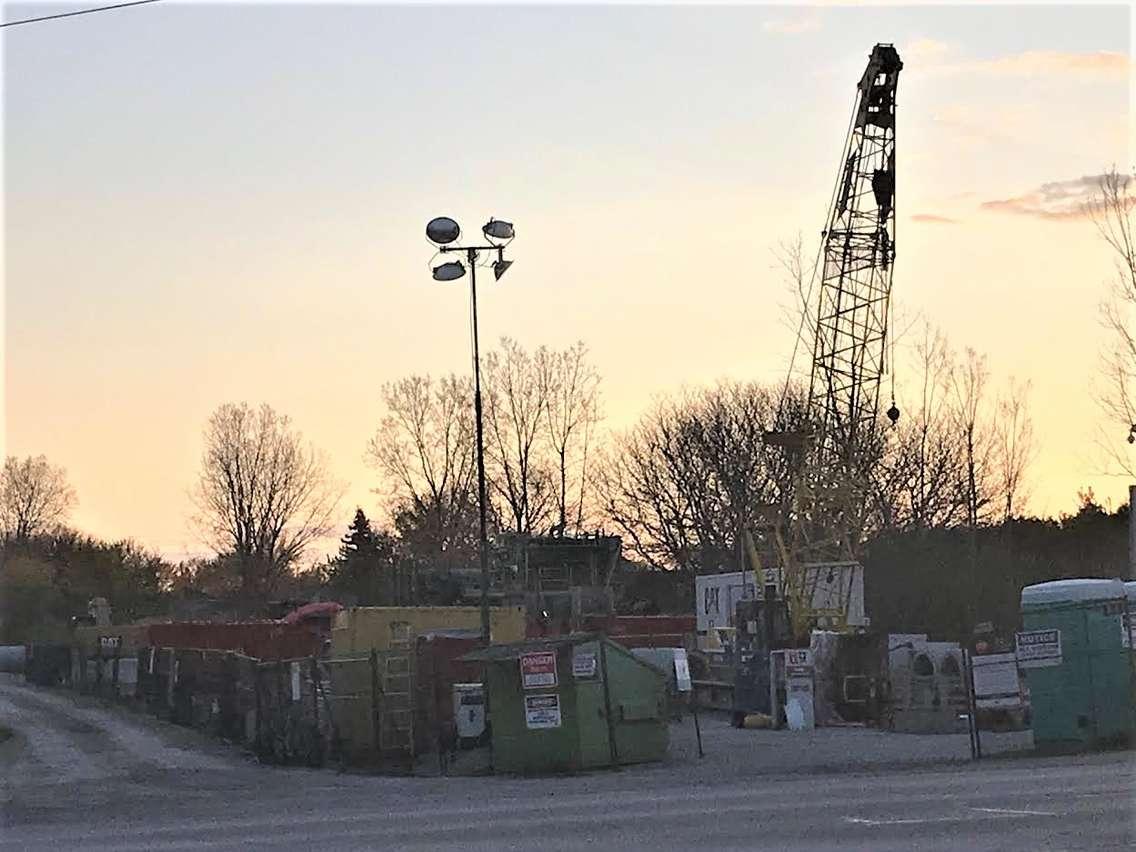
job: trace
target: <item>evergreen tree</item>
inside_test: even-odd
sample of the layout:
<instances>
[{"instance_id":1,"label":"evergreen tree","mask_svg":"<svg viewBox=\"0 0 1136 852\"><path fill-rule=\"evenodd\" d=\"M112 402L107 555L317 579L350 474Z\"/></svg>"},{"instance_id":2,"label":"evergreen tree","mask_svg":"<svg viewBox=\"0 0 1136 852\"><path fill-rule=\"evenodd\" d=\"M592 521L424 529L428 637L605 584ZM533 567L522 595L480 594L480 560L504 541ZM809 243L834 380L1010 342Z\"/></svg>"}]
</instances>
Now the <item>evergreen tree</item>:
<instances>
[{"instance_id":1,"label":"evergreen tree","mask_svg":"<svg viewBox=\"0 0 1136 852\"><path fill-rule=\"evenodd\" d=\"M381 530L375 531L362 509L357 508L353 521L341 541L341 546L337 555L329 564L328 588L331 593L345 598L347 602L367 606L393 604L394 540L390 534Z\"/></svg>"},{"instance_id":2,"label":"evergreen tree","mask_svg":"<svg viewBox=\"0 0 1136 852\"><path fill-rule=\"evenodd\" d=\"M339 550L339 560L345 560L357 559L378 555L377 537L372 528L369 520L361 508L357 508L354 518L346 534L341 540L341 546Z\"/></svg>"}]
</instances>

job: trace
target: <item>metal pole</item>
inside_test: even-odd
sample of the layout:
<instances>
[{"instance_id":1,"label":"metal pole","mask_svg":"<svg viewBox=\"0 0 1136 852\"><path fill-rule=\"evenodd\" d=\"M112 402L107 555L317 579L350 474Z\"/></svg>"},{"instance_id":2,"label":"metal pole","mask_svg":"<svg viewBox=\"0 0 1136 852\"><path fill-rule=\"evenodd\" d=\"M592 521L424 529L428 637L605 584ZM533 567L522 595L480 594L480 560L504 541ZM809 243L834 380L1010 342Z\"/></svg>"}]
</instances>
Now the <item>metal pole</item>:
<instances>
[{"instance_id":1,"label":"metal pole","mask_svg":"<svg viewBox=\"0 0 1136 852\"><path fill-rule=\"evenodd\" d=\"M480 601L481 613L482 643L487 647L490 643L489 582L487 530L486 509L486 486L483 441L482 405L480 375L477 310L476 269L477 250L470 247L467 251L471 280L471 299L475 393L474 403L475 408L479 500L479 517L480 529L479 552L481 575L481 590Z\"/></svg>"},{"instance_id":2,"label":"metal pole","mask_svg":"<svg viewBox=\"0 0 1136 852\"><path fill-rule=\"evenodd\" d=\"M691 707L696 735L699 757L704 758L704 753L699 721L698 710L697 692L692 685L691 696Z\"/></svg>"},{"instance_id":3,"label":"metal pole","mask_svg":"<svg viewBox=\"0 0 1136 852\"><path fill-rule=\"evenodd\" d=\"M968 649L962 648L964 684L966 693L968 724L968 732L972 759L977 760L981 758L981 747L977 716L976 696L974 690L973 658Z\"/></svg>"},{"instance_id":4,"label":"metal pole","mask_svg":"<svg viewBox=\"0 0 1136 852\"><path fill-rule=\"evenodd\" d=\"M599 660L602 680L604 707L608 732L610 760L613 767L619 765L618 749L616 740L615 721L612 714L611 700L608 679L608 671L606 663L606 635L601 635L599 642Z\"/></svg>"},{"instance_id":5,"label":"metal pole","mask_svg":"<svg viewBox=\"0 0 1136 852\"><path fill-rule=\"evenodd\" d=\"M1136 485L1129 485L1129 553L1128 576L1130 580L1136 580L1136 513L1134 513L1134 506L1136 506Z\"/></svg>"}]
</instances>

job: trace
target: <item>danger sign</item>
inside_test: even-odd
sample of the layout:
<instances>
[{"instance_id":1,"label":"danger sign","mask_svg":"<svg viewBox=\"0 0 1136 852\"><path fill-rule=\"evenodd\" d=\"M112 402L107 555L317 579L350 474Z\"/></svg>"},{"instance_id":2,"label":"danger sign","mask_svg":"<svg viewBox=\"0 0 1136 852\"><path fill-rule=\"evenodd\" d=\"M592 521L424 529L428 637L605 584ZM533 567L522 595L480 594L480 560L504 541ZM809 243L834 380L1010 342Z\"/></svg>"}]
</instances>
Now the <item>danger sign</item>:
<instances>
[{"instance_id":1,"label":"danger sign","mask_svg":"<svg viewBox=\"0 0 1136 852\"><path fill-rule=\"evenodd\" d=\"M519 659L523 689L544 688L557 685L556 658L556 653L552 651L540 651L521 655Z\"/></svg>"}]
</instances>

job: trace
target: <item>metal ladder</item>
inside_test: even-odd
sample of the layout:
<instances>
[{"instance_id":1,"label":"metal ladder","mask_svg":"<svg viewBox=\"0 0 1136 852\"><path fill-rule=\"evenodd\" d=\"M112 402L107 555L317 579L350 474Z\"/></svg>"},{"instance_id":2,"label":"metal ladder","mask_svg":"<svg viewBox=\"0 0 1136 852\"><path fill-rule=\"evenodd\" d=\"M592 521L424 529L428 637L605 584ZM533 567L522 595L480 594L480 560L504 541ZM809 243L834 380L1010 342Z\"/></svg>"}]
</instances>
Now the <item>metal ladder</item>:
<instances>
[{"instance_id":1,"label":"metal ladder","mask_svg":"<svg viewBox=\"0 0 1136 852\"><path fill-rule=\"evenodd\" d=\"M413 722L414 708L412 658L410 627L406 622L391 623L390 649L383 657L381 673L382 695L380 714L380 747L384 752L399 751L413 755L414 739Z\"/></svg>"}]
</instances>

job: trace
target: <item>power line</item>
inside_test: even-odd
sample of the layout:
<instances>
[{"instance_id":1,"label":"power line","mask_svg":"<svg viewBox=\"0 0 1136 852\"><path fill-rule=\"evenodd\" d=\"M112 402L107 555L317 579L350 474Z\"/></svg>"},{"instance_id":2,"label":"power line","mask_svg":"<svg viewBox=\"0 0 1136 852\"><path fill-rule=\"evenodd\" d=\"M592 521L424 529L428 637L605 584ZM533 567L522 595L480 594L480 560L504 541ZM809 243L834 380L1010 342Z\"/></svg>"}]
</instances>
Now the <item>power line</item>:
<instances>
[{"instance_id":1,"label":"power line","mask_svg":"<svg viewBox=\"0 0 1136 852\"><path fill-rule=\"evenodd\" d=\"M133 0L133 2L127 2L114 5L93 8L21 20L0 23L1 28L46 21L74 16L87 14L158 2L161 0Z\"/></svg>"}]
</instances>

